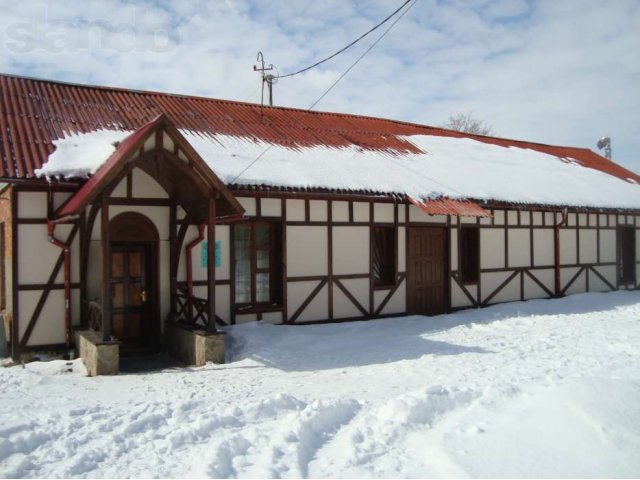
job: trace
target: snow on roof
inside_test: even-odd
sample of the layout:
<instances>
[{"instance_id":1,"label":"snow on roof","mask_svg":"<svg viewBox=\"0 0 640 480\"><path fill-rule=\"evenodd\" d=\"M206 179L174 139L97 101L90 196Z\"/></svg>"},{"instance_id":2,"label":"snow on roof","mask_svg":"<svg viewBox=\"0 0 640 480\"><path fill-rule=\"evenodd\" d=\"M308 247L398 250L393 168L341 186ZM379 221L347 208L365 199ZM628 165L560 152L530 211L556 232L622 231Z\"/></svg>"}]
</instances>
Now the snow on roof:
<instances>
[{"instance_id":1,"label":"snow on roof","mask_svg":"<svg viewBox=\"0 0 640 480\"><path fill-rule=\"evenodd\" d=\"M422 153L399 152L392 150L368 150L356 146L334 147L320 145L291 148L239 136L203 133L190 130L180 131L222 181L228 184L359 191L372 191L381 193L405 195L421 200L444 197L528 204L605 208L640 209L640 186L595 169L584 167L575 159L558 157L527 148L498 146L469 138L429 135L398 136L416 146ZM100 130L89 133L71 135L55 142L56 149L36 175L48 177L77 177L91 175L105 162L115 149L114 143L122 140L132 132Z\"/></svg>"}]
</instances>

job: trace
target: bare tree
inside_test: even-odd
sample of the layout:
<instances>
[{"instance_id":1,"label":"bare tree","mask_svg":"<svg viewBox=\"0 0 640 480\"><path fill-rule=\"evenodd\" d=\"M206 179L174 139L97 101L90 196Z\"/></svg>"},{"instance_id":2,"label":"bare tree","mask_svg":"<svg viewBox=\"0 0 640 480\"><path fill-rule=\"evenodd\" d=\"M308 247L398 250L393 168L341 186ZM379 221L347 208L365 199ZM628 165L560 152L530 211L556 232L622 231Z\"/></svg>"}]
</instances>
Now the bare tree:
<instances>
[{"instance_id":1,"label":"bare tree","mask_svg":"<svg viewBox=\"0 0 640 480\"><path fill-rule=\"evenodd\" d=\"M471 112L467 113L460 113L454 116L450 116L447 122L441 125L441 127L462 132L481 135L494 135L493 128L485 123L484 121L474 118Z\"/></svg>"}]
</instances>

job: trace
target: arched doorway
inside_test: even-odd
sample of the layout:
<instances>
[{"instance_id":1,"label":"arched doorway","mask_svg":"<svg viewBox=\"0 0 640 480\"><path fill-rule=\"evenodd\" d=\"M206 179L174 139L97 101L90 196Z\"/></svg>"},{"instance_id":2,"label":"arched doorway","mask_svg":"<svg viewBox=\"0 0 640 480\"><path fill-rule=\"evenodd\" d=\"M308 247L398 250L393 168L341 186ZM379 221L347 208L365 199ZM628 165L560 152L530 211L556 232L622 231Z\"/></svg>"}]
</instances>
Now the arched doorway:
<instances>
[{"instance_id":1,"label":"arched doorway","mask_svg":"<svg viewBox=\"0 0 640 480\"><path fill-rule=\"evenodd\" d=\"M125 212L114 217L110 222L109 227L111 272L110 276L111 306L111 334L121 342L121 354L135 355L149 353L158 349L159 328L158 307L158 251L159 237L157 229L149 218L139 212Z\"/></svg>"}]
</instances>

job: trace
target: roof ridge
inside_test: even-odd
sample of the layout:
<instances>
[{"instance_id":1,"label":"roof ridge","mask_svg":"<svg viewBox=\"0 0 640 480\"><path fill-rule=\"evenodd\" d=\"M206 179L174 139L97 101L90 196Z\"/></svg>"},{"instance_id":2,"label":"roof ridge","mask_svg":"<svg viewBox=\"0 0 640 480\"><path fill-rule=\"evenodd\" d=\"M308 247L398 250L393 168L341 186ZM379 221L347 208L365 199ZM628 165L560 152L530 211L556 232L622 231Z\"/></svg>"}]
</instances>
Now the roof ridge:
<instances>
[{"instance_id":1,"label":"roof ridge","mask_svg":"<svg viewBox=\"0 0 640 480\"><path fill-rule=\"evenodd\" d=\"M589 148L565 145L549 144L505 137L491 136L458 131L438 126L433 126L405 120L349 113L306 109L296 107L263 105L262 108L277 110L300 112L318 115L329 115L350 118L364 119L384 122L456 134L464 138L493 139L523 144L554 148L566 148L583 150L598 154ZM150 90L136 89L121 87L72 82L14 74L0 72L0 77L5 77L40 82L51 83L64 86L122 92L144 95L155 95L169 97L187 98L202 101L209 101L253 107L261 107L256 103L199 95L175 93Z\"/></svg>"}]
</instances>

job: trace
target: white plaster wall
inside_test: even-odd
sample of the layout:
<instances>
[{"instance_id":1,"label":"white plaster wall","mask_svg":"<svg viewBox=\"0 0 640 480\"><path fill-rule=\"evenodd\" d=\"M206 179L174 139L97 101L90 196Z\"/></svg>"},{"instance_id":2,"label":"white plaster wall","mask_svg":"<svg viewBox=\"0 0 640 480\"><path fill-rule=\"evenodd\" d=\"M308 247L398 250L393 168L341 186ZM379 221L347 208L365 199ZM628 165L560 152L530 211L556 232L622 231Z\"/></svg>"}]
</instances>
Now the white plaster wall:
<instances>
[{"instance_id":1,"label":"white plaster wall","mask_svg":"<svg viewBox=\"0 0 640 480\"><path fill-rule=\"evenodd\" d=\"M170 197L165 190L148 174L136 167L132 172L132 196L144 198L161 198L165 199Z\"/></svg>"},{"instance_id":2,"label":"white plaster wall","mask_svg":"<svg viewBox=\"0 0 640 480\"><path fill-rule=\"evenodd\" d=\"M588 263L597 263L597 232L593 229L579 229L579 259L581 264Z\"/></svg>"},{"instance_id":3,"label":"white plaster wall","mask_svg":"<svg viewBox=\"0 0 640 480\"><path fill-rule=\"evenodd\" d=\"M369 222L369 203L361 202L353 202L353 217L355 222Z\"/></svg>"},{"instance_id":4,"label":"white plaster wall","mask_svg":"<svg viewBox=\"0 0 640 480\"><path fill-rule=\"evenodd\" d=\"M111 193L111 197L127 197L126 178L125 178L120 181L112 191Z\"/></svg>"},{"instance_id":5,"label":"white plaster wall","mask_svg":"<svg viewBox=\"0 0 640 480\"><path fill-rule=\"evenodd\" d=\"M17 225L18 243L18 284L42 284L47 282L55 264L63 250L49 242L46 224L33 225L21 224ZM77 232L71 247L71 279L74 283L79 281L79 236ZM67 239L72 227L71 225L58 225L54 231L55 237L63 241ZM64 280L64 267L61 268L54 282L61 284Z\"/></svg>"},{"instance_id":6,"label":"white plaster wall","mask_svg":"<svg viewBox=\"0 0 640 480\"><path fill-rule=\"evenodd\" d=\"M323 226L288 226L286 236L287 274L289 277L319 275L326 275L328 270L327 231L327 227Z\"/></svg>"},{"instance_id":7,"label":"white plaster wall","mask_svg":"<svg viewBox=\"0 0 640 480\"><path fill-rule=\"evenodd\" d=\"M452 308L460 308L469 307L473 305L473 304L468 298L457 283L452 278L450 287L451 291L451 304ZM469 292L473 298L477 298L477 285L467 285L466 287Z\"/></svg>"},{"instance_id":8,"label":"white plaster wall","mask_svg":"<svg viewBox=\"0 0 640 480\"><path fill-rule=\"evenodd\" d=\"M309 209L310 221L319 221L323 222L328 220L327 209L327 201L319 200L311 200L309 203Z\"/></svg>"},{"instance_id":9,"label":"white plaster wall","mask_svg":"<svg viewBox=\"0 0 640 480\"><path fill-rule=\"evenodd\" d=\"M520 281L519 276L516 275L497 295L492 298L490 304L505 302L516 301L520 301ZM482 273L481 286L482 300L485 300L512 272L500 272L498 273Z\"/></svg>"},{"instance_id":10,"label":"white plaster wall","mask_svg":"<svg viewBox=\"0 0 640 480\"><path fill-rule=\"evenodd\" d=\"M406 227L398 227L398 238L397 242L398 248L398 272L406 272ZM640 258L640 255L637 257Z\"/></svg>"},{"instance_id":11,"label":"white plaster wall","mask_svg":"<svg viewBox=\"0 0 640 480\"><path fill-rule=\"evenodd\" d=\"M266 323L275 324L279 324L283 323L282 320L282 312L265 312L262 316L262 321Z\"/></svg>"},{"instance_id":12,"label":"white plaster wall","mask_svg":"<svg viewBox=\"0 0 640 480\"><path fill-rule=\"evenodd\" d=\"M458 232L457 228L451 228L449 232L450 244L450 263L451 261L450 270L454 271L458 270ZM481 253L483 247L481 242Z\"/></svg>"},{"instance_id":13,"label":"white plaster wall","mask_svg":"<svg viewBox=\"0 0 640 480\"><path fill-rule=\"evenodd\" d=\"M394 314L401 314L406 312L406 280L401 284L380 313L381 315ZM376 290L374 293L374 306L376 310L388 293L388 290Z\"/></svg>"},{"instance_id":14,"label":"white plaster wall","mask_svg":"<svg viewBox=\"0 0 640 480\"><path fill-rule=\"evenodd\" d=\"M47 282L57 260L63 251L49 242L46 224L16 224L16 234L19 239L17 252L18 278L18 285L43 284ZM65 339L64 324L64 290L51 290L28 342L28 346L37 345L63 343ZM39 192L18 192L18 218L47 218L46 206L47 194ZM34 291L21 291L18 295L19 332L21 339L27 327L36 306L42 294L41 290ZM75 283L79 281L79 235L77 234L71 245L71 281ZM80 298L78 289L72 289L71 306L72 324L78 324L80 319ZM72 229L73 225L57 225L54 233L56 238L65 241ZM64 283L64 266L62 266L54 281L60 284ZM56 196L58 202L62 202L68 194Z\"/></svg>"},{"instance_id":15,"label":"white plaster wall","mask_svg":"<svg viewBox=\"0 0 640 480\"><path fill-rule=\"evenodd\" d=\"M406 206L403 204L399 204L397 205L398 213L398 220L400 223L405 222L406 210Z\"/></svg>"},{"instance_id":16,"label":"white plaster wall","mask_svg":"<svg viewBox=\"0 0 640 480\"><path fill-rule=\"evenodd\" d=\"M385 223L394 223L394 212L395 204L381 203L374 203L374 222Z\"/></svg>"},{"instance_id":17,"label":"white plaster wall","mask_svg":"<svg viewBox=\"0 0 640 480\"><path fill-rule=\"evenodd\" d=\"M560 229L560 261L561 265L574 264L577 262L577 237L575 229Z\"/></svg>"},{"instance_id":18,"label":"white plaster wall","mask_svg":"<svg viewBox=\"0 0 640 480\"><path fill-rule=\"evenodd\" d=\"M527 275L524 276L524 291L525 299L548 298L548 294ZM546 269L544 270L533 270L531 273L548 289L552 292L554 291L554 269Z\"/></svg>"},{"instance_id":19,"label":"white plaster wall","mask_svg":"<svg viewBox=\"0 0 640 480\"><path fill-rule=\"evenodd\" d=\"M349 218L348 202L344 201L332 201L332 222L348 222Z\"/></svg>"},{"instance_id":20,"label":"white plaster wall","mask_svg":"<svg viewBox=\"0 0 640 480\"><path fill-rule=\"evenodd\" d=\"M334 285L333 290L333 297L334 303L333 310L335 319L354 317L360 317L363 315L347 297L338 286ZM367 311L369 307L369 278L365 279L360 279L340 280L345 287L358 301Z\"/></svg>"},{"instance_id":21,"label":"white plaster wall","mask_svg":"<svg viewBox=\"0 0 640 480\"><path fill-rule=\"evenodd\" d=\"M215 289L216 309L216 314L223 320L227 323L230 323L231 314L230 316L231 309L230 294L230 286L226 285L216 285ZM206 298L206 292L203 296L203 298Z\"/></svg>"},{"instance_id":22,"label":"white plaster wall","mask_svg":"<svg viewBox=\"0 0 640 480\"><path fill-rule=\"evenodd\" d=\"M52 205L53 211L56 211L72 194L69 192L54 192L53 195L53 200Z\"/></svg>"},{"instance_id":23,"label":"white plaster wall","mask_svg":"<svg viewBox=\"0 0 640 480\"><path fill-rule=\"evenodd\" d=\"M230 279L230 262L231 258L230 245L230 225L218 225L216 228L216 241L221 241L221 266L216 268L216 280L226 280ZM186 246L198 237L198 230L196 226L190 226L187 230L180 254L177 276L178 281L186 281ZM202 267L202 246L202 241L191 250L193 274L193 280L198 281L207 280L207 267ZM205 228L204 240L208 241L207 233Z\"/></svg>"},{"instance_id":24,"label":"white plaster wall","mask_svg":"<svg viewBox=\"0 0 640 480\"><path fill-rule=\"evenodd\" d=\"M616 231L613 229L602 229L599 236L600 246L600 262L603 263L616 262Z\"/></svg>"},{"instance_id":25,"label":"white plaster wall","mask_svg":"<svg viewBox=\"0 0 640 480\"><path fill-rule=\"evenodd\" d=\"M549 266L554 265L554 233L553 229L546 228L544 229L540 228L536 229L534 228L533 234L534 254L534 266Z\"/></svg>"},{"instance_id":26,"label":"white plaster wall","mask_svg":"<svg viewBox=\"0 0 640 480\"><path fill-rule=\"evenodd\" d=\"M504 229L487 229L481 228L480 231L481 255L480 263L481 269L498 268L504 268L504 251L505 247L504 242Z\"/></svg>"},{"instance_id":27,"label":"white plaster wall","mask_svg":"<svg viewBox=\"0 0 640 480\"><path fill-rule=\"evenodd\" d=\"M564 294L568 294L582 293L586 291L586 273L582 272L578 278L574 282L571 286ZM561 286L564 288L571 279L576 273L580 269L573 267L566 268L561 268L560 274L561 282Z\"/></svg>"},{"instance_id":28,"label":"white plaster wall","mask_svg":"<svg viewBox=\"0 0 640 480\"><path fill-rule=\"evenodd\" d=\"M245 216L256 216L256 198L241 197L237 197L237 200L240 204L245 210Z\"/></svg>"},{"instance_id":29,"label":"white plaster wall","mask_svg":"<svg viewBox=\"0 0 640 480\"><path fill-rule=\"evenodd\" d=\"M584 227L588 226L588 218L587 214L583 213L579 213L581 214L578 214L578 224L580 227Z\"/></svg>"},{"instance_id":30,"label":"white plaster wall","mask_svg":"<svg viewBox=\"0 0 640 480\"><path fill-rule=\"evenodd\" d=\"M47 218L47 193L43 192L18 192L17 207L18 218L38 218L42 219Z\"/></svg>"},{"instance_id":31,"label":"white plaster wall","mask_svg":"<svg viewBox=\"0 0 640 480\"><path fill-rule=\"evenodd\" d=\"M532 215L532 222L534 226L542 226L543 216L543 212L533 212Z\"/></svg>"},{"instance_id":32,"label":"white plaster wall","mask_svg":"<svg viewBox=\"0 0 640 480\"><path fill-rule=\"evenodd\" d=\"M525 267L530 266L530 238L529 229L515 228L510 228L508 231L508 241L509 253L508 258L509 268L518 267Z\"/></svg>"},{"instance_id":33,"label":"white plaster wall","mask_svg":"<svg viewBox=\"0 0 640 480\"><path fill-rule=\"evenodd\" d=\"M518 224L518 212L516 211L508 211L507 214L507 222L509 226L514 226Z\"/></svg>"},{"instance_id":34,"label":"white plaster wall","mask_svg":"<svg viewBox=\"0 0 640 480\"><path fill-rule=\"evenodd\" d=\"M553 226L553 225L558 223L555 218L555 213L553 212L544 212L545 224L548 226Z\"/></svg>"},{"instance_id":35,"label":"white plaster wall","mask_svg":"<svg viewBox=\"0 0 640 480\"><path fill-rule=\"evenodd\" d=\"M297 318L296 322L312 321L317 320L324 320L328 318L328 287L326 284L305 309L303 313ZM290 317L294 314L300 305L304 302L311 292L315 289L319 282L317 281L310 281L308 282L288 282L288 288L287 303L288 313Z\"/></svg>"},{"instance_id":36,"label":"white plaster wall","mask_svg":"<svg viewBox=\"0 0 640 480\"><path fill-rule=\"evenodd\" d=\"M279 199L264 198L266 199L261 199L261 215L268 217L281 217L282 213L282 201Z\"/></svg>"},{"instance_id":37,"label":"white plaster wall","mask_svg":"<svg viewBox=\"0 0 640 480\"><path fill-rule=\"evenodd\" d=\"M305 221L305 204L304 200L297 200L288 199L286 202L286 221Z\"/></svg>"},{"instance_id":38,"label":"white plaster wall","mask_svg":"<svg viewBox=\"0 0 640 480\"><path fill-rule=\"evenodd\" d=\"M333 275L369 273L370 268L369 261L369 227L333 227Z\"/></svg>"},{"instance_id":39,"label":"white plaster wall","mask_svg":"<svg viewBox=\"0 0 640 480\"><path fill-rule=\"evenodd\" d=\"M596 274L589 270L589 291L609 291L610 289ZM595 270L602 274L603 273L603 269L608 267L597 267L596 265ZM612 284L615 286L615 277Z\"/></svg>"}]
</instances>

